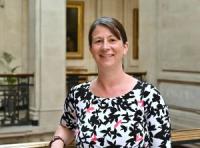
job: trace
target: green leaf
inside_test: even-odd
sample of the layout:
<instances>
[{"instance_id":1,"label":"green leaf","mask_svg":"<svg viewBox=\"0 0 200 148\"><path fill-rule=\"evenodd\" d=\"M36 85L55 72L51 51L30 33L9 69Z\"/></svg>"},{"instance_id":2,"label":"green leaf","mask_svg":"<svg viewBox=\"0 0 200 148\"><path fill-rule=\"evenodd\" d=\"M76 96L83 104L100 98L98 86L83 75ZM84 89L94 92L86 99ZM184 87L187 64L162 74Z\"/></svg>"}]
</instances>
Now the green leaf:
<instances>
[{"instance_id":1,"label":"green leaf","mask_svg":"<svg viewBox=\"0 0 200 148\"><path fill-rule=\"evenodd\" d=\"M7 52L3 52L3 58L8 64L11 63L14 58L11 54Z\"/></svg>"}]
</instances>

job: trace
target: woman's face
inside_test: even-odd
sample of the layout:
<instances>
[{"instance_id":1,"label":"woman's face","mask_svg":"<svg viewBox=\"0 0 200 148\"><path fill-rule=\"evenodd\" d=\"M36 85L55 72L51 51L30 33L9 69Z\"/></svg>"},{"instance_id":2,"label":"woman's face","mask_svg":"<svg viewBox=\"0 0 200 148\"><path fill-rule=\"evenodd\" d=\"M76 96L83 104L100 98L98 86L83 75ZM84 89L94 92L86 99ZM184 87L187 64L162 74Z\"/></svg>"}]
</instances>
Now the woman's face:
<instances>
[{"instance_id":1,"label":"woman's face","mask_svg":"<svg viewBox=\"0 0 200 148\"><path fill-rule=\"evenodd\" d=\"M103 68L117 66L121 66L122 64L122 60L123 56L127 53L128 49L128 43L123 44L122 39L119 39L115 36L111 32L108 28L100 25L97 25L92 34L92 42L90 50L99 68Z\"/></svg>"}]
</instances>

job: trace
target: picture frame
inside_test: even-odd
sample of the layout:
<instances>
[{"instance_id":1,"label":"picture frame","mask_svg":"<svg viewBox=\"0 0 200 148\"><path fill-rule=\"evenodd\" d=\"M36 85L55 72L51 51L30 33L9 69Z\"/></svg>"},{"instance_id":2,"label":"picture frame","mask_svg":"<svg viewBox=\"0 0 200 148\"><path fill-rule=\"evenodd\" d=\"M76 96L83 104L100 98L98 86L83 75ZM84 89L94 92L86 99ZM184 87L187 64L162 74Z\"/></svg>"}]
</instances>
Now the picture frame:
<instances>
[{"instance_id":1,"label":"picture frame","mask_svg":"<svg viewBox=\"0 0 200 148\"><path fill-rule=\"evenodd\" d=\"M66 48L66 58L69 59L82 59L83 57L83 44L84 38L83 40L84 34L83 36L84 14L84 2L82 1L67 1L66 10Z\"/></svg>"},{"instance_id":2,"label":"picture frame","mask_svg":"<svg viewBox=\"0 0 200 148\"><path fill-rule=\"evenodd\" d=\"M134 8L133 11L133 41L132 39L133 43L132 57L134 60L138 60L139 58L139 10L138 8Z\"/></svg>"}]
</instances>

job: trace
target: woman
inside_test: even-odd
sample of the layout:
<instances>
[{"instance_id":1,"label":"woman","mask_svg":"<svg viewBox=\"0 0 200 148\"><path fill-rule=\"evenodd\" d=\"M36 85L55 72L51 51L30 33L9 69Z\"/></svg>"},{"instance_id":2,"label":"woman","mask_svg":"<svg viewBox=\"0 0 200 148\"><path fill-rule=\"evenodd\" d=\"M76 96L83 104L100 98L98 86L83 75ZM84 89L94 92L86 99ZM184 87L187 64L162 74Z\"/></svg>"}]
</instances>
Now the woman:
<instances>
[{"instance_id":1,"label":"woman","mask_svg":"<svg viewBox=\"0 0 200 148\"><path fill-rule=\"evenodd\" d=\"M139 80L127 74L123 71L122 62L123 56L127 54L128 48L127 36L123 27L116 19L107 17L101 17L92 24L89 33L89 42L90 50L96 62L98 69L98 76L95 80L77 85L71 89L65 102L64 112L59 126L55 133L55 136L51 145L53 147L61 147L70 143L75 138L75 142L77 146L86 148L91 147L108 147L112 148L123 147L136 147L140 148L151 147L155 148L160 147L171 147L170 140L170 126L168 109L164 102L162 97L155 87Z\"/></svg>"}]
</instances>

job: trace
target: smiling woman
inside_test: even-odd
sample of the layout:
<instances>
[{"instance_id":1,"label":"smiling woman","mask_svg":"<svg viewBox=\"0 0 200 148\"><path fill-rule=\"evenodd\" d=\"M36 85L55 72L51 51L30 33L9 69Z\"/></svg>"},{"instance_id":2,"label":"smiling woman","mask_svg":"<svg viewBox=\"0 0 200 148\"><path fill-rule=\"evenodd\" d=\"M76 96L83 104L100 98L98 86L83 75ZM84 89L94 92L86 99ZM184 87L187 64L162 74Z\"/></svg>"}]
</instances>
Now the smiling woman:
<instances>
[{"instance_id":1,"label":"smiling woman","mask_svg":"<svg viewBox=\"0 0 200 148\"><path fill-rule=\"evenodd\" d=\"M88 82L84 82L71 88L65 101L64 112L61 118L60 123L56 131L54 136L59 137L62 139L50 143L52 147L67 145L75 138L76 147L136 147L140 148L149 147L164 147L171 148L170 133L170 122L168 108L158 90L152 85L142 81L124 72L122 64L122 60L125 54L127 54L128 48L127 38L124 27L122 25L118 20L108 17L101 17L94 21L90 28L88 37L89 41L90 50L96 62L98 69L98 74L97 78Z\"/></svg>"}]
</instances>

